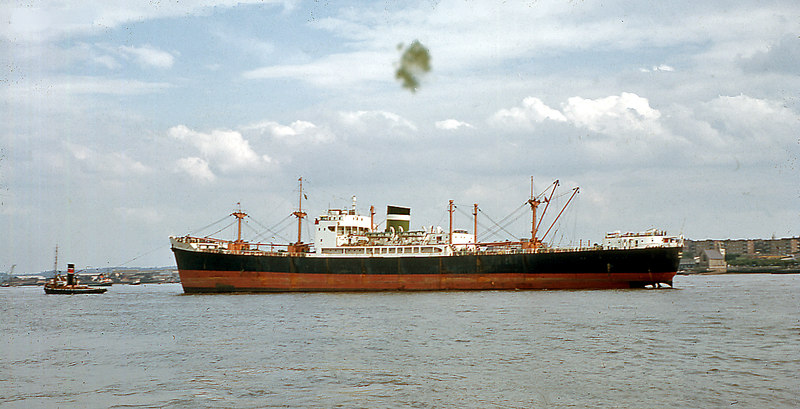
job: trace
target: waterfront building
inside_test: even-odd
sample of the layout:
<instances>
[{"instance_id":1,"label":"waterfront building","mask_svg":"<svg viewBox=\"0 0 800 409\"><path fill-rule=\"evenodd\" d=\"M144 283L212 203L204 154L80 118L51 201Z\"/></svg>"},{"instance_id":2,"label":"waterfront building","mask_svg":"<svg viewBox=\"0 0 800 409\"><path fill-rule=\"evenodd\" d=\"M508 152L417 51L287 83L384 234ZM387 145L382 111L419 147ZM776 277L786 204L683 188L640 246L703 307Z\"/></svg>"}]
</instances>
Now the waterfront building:
<instances>
[{"instance_id":1,"label":"waterfront building","mask_svg":"<svg viewBox=\"0 0 800 409\"><path fill-rule=\"evenodd\" d=\"M734 239L716 240L712 239L698 240L684 239L684 256L696 257L701 255L704 250L725 250L726 254L734 255L753 256L784 256L795 255L800 252L800 237L790 237L792 238L768 239Z\"/></svg>"},{"instance_id":2,"label":"waterfront building","mask_svg":"<svg viewBox=\"0 0 800 409\"><path fill-rule=\"evenodd\" d=\"M699 264L700 268L710 272L723 273L727 272L727 264L725 260L724 248L722 251L718 250L703 250L700 256L700 262Z\"/></svg>"}]
</instances>

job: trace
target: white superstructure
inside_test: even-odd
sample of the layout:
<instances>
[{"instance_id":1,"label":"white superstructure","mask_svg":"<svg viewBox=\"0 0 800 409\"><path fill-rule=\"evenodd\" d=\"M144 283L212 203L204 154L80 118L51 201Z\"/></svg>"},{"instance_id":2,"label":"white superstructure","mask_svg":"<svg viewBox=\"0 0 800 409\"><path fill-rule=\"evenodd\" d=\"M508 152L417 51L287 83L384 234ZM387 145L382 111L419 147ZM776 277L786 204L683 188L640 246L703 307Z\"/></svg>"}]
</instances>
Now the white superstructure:
<instances>
[{"instance_id":1,"label":"white superstructure","mask_svg":"<svg viewBox=\"0 0 800 409\"><path fill-rule=\"evenodd\" d=\"M370 217L358 215L354 207L350 209L329 209L326 214L319 216L315 222L314 252L308 255L333 256L376 256L380 257L449 255L456 251L466 250L474 246L474 236L465 230L454 230L451 242L449 232L443 231L440 227L420 230L403 231L391 228L387 231L375 231Z\"/></svg>"},{"instance_id":2,"label":"white superstructure","mask_svg":"<svg viewBox=\"0 0 800 409\"><path fill-rule=\"evenodd\" d=\"M667 235L665 231L661 231L654 228L641 232L629 232L623 233L619 231L611 232L607 233L604 238L602 247L605 249L632 249L658 247L679 247L683 246L683 236L673 236Z\"/></svg>"}]
</instances>

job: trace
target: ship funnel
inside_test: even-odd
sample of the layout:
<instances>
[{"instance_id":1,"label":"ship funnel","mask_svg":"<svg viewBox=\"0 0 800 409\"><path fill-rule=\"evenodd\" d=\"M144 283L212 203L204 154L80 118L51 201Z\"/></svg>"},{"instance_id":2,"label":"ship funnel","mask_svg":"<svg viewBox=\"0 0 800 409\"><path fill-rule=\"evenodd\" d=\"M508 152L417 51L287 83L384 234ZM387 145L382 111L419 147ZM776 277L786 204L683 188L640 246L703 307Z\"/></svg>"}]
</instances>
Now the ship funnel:
<instances>
[{"instance_id":1,"label":"ship funnel","mask_svg":"<svg viewBox=\"0 0 800 409\"><path fill-rule=\"evenodd\" d=\"M73 262L68 264L67 279L67 285L75 285L74 266Z\"/></svg>"},{"instance_id":2,"label":"ship funnel","mask_svg":"<svg viewBox=\"0 0 800 409\"><path fill-rule=\"evenodd\" d=\"M395 231L409 231L410 225L410 215L411 209L407 207L395 206L389 205L387 208L386 231L390 231L390 227Z\"/></svg>"}]
</instances>

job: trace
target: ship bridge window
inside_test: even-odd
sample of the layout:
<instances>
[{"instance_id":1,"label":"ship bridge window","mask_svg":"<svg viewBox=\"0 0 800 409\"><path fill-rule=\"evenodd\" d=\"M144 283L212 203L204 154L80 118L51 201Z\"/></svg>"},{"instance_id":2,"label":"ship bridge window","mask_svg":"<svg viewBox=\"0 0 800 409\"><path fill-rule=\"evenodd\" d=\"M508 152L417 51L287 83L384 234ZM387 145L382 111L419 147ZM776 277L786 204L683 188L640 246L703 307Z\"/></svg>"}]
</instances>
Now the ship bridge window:
<instances>
[{"instance_id":1,"label":"ship bridge window","mask_svg":"<svg viewBox=\"0 0 800 409\"><path fill-rule=\"evenodd\" d=\"M332 232L336 231L335 230L335 226L328 226L328 230Z\"/></svg>"}]
</instances>

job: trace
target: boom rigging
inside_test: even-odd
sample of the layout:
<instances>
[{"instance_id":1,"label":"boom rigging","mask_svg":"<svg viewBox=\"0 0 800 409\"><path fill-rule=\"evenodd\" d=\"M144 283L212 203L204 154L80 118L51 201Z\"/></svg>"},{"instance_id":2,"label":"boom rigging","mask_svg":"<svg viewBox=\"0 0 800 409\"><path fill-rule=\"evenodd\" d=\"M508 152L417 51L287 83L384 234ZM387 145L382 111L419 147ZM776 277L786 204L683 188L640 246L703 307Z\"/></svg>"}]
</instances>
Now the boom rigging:
<instances>
[{"instance_id":1,"label":"boom rigging","mask_svg":"<svg viewBox=\"0 0 800 409\"><path fill-rule=\"evenodd\" d=\"M477 204L473 204L473 210L470 216L474 217L473 224L473 242L476 249L481 245L494 245L498 244L509 245L520 245L524 248L534 250L544 246L544 241L575 196L580 191L578 187L573 188L570 197L550 224L544 234L539 237L545 216L560 184L559 180L555 180L550 186L537 195L534 190L533 177L531 177L531 196L526 202L498 222L490 218ZM303 177L298 179L299 186L298 208L271 228L267 228L253 219L254 222L262 228L283 240L288 241L273 230L280 225L287 227L285 223L292 216L297 217L297 241L286 245L289 253L301 253L310 251L310 243L302 243L302 219L308 216L302 209L303 199L308 197L303 193ZM251 217L241 210L241 205L237 202L237 209L229 215L235 218L234 222L225 226L222 230L236 223L237 227L236 240L230 242L232 250L248 250L251 245L276 245L272 243L258 243L248 242L242 239L242 220L246 217ZM531 207L531 237L527 240L521 240L505 228L524 214L519 212L527 205ZM493 225L481 234L486 237L503 231L513 237L514 241L478 243L478 228L479 224L477 215L480 211ZM450 223L450 241L452 245L453 229L453 211L458 210L466 215L467 213L460 209L450 200L448 208ZM374 213L374 207L370 207L370 226L375 230ZM538 208L542 203L546 204L541 214L537 214ZM263 237L266 232L261 232L255 237ZM223 219L211 225L219 223Z\"/></svg>"}]
</instances>

